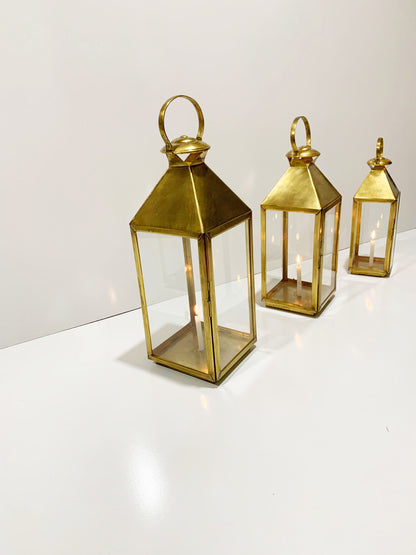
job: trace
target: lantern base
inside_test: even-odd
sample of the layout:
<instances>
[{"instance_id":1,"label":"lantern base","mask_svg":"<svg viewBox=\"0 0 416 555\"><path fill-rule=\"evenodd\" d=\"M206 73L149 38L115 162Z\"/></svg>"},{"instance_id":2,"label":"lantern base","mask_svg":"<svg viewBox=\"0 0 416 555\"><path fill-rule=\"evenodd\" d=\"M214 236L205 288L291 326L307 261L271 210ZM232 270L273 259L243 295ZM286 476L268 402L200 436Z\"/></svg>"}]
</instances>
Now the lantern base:
<instances>
[{"instance_id":1,"label":"lantern base","mask_svg":"<svg viewBox=\"0 0 416 555\"><path fill-rule=\"evenodd\" d=\"M286 279L281 281L266 294L264 300L266 307L276 308L289 311L311 316L318 316L322 311L333 298L334 289L329 286L321 285L321 297L326 299L318 311L312 304L312 283L308 282L302 281L301 295L298 295L297 279Z\"/></svg>"},{"instance_id":2,"label":"lantern base","mask_svg":"<svg viewBox=\"0 0 416 555\"><path fill-rule=\"evenodd\" d=\"M349 270L353 274L366 275L370 276L379 277L387 277L390 275L390 271L385 270L385 258L374 258L373 263L370 267L369 256L355 256Z\"/></svg>"},{"instance_id":3,"label":"lantern base","mask_svg":"<svg viewBox=\"0 0 416 555\"><path fill-rule=\"evenodd\" d=\"M216 373L219 377L216 381L214 369L210 370L208 365L204 339L204 348L199 351L196 335L192 322L190 322L161 344L154 348L149 358L160 364L205 380L216 383L223 380L251 350L254 346L254 341L249 334L228 328L218 326L218 333L220 356L223 368L222 370L218 369ZM202 330L204 335L204 322L201 322Z\"/></svg>"}]
</instances>

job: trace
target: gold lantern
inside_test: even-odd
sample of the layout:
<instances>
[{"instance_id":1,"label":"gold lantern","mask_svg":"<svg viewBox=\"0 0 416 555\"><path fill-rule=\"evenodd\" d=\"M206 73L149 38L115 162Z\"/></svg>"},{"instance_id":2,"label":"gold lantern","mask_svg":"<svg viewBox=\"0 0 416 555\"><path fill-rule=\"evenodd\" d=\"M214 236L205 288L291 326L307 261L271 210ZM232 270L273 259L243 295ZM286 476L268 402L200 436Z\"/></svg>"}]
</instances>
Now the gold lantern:
<instances>
[{"instance_id":1,"label":"gold lantern","mask_svg":"<svg viewBox=\"0 0 416 555\"><path fill-rule=\"evenodd\" d=\"M286 155L289 159L290 167L267 196L261 205L261 250L262 272L262 299L268 307L277 308L308 315L318 315L333 297L335 291L338 259L338 245L341 196L314 163L320 152L311 148L311 135L309 123L306 117L300 115L292 123L290 135L292 150ZM298 147L295 140L296 128L299 120L303 121L306 133L306 146Z\"/></svg>"},{"instance_id":2,"label":"gold lantern","mask_svg":"<svg viewBox=\"0 0 416 555\"><path fill-rule=\"evenodd\" d=\"M383 157L383 138L378 138L376 149L376 157L368 161L371 171L363 182L353 198L353 208L349 265L349 271L354 274L360 274L383 277L389 276L391 271L399 205L400 193L386 168L392 162Z\"/></svg>"},{"instance_id":3,"label":"gold lantern","mask_svg":"<svg viewBox=\"0 0 416 555\"><path fill-rule=\"evenodd\" d=\"M218 383L253 349L256 338L252 228L252 213L249 207L219 179L204 161L209 145L202 141L204 121L200 106L193 98L179 94L166 101L159 113L159 129L165 144L162 150L168 158L169 167L130 223L141 301L148 357L153 361L210 382ZM164 123L166 109L175 98L184 98L190 101L197 111L199 122L198 134L195 138L183 135L171 142L166 135Z\"/></svg>"}]
</instances>

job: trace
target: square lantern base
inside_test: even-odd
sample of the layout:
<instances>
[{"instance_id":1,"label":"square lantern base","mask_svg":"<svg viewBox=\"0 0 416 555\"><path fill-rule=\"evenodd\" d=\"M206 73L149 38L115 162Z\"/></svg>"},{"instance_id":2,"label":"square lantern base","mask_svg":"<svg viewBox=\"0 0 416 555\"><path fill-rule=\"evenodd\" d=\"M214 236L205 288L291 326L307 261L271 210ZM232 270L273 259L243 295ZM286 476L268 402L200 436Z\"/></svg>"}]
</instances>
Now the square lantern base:
<instances>
[{"instance_id":1,"label":"square lantern base","mask_svg":"<svg viewBox=\"0 0 416 555\"><path fill-rule=\"evenodd\" d=\"M324 298L328 297L319 309L315 309L312 303L312 283L308 282L302 281L302 294L298 297L297 290L297 280L293 279L282 280L267 293L264 299L265 305L268 307L276 308L311 316L318 316L333 298L333 291L329 286L321 285L321 294Z\"/></svg>"},{"instance_id":2,"label":"square lantern base","mask_svg":"<svg viewBox=\"0 0 416 555\"><path fill-rule=\"evenodd\" d=\"M250 335L242 332L218 326L218 335L220 351L220 359L229 361L222 371L217 371L218 378L214 379L214 372L209 370L205 348L201 350L197 350L195 332L192 323L190 322L165 341L153 349L150 359L162 365L213 383L218 383L223 380L254 347L255 339L250 340ZM202 330L204 334L204 322L201 322Z\"/></svg>"},{"instance_id":3,"label":"square lantern base","mask_svg":"<svg viewBox=\"0 0 416 555\"><path fill-rule=\"evenodd\" d=\"M387 272L385 269L385 258L374 258L373 263L370 267L369 256L355 256L349 270L352 274L356 274L372 276L379 277L387 277L390 275L390 271Z\"/></svg>"}]
</instances>

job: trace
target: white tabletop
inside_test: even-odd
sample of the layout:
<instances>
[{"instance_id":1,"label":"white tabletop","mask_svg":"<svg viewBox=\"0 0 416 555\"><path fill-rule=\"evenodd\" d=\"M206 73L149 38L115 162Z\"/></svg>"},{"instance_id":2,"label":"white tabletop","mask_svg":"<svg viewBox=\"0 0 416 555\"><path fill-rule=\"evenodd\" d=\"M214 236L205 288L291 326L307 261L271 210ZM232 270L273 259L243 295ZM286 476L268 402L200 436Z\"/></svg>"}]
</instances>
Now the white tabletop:
<instances>
[{"instance_id":1,"label":"white tabletop","mask_svg":"<svg viewBox=\"0 0 416 555\"><path fill-rule=\"evenodd\" d=\"M154 364L147 359L140 310L16 346L0 351L0 555L119 555L156 554L403 555L416 553L416 342L414 323L416 308L416 229L398 235L394 268L390 279L348 275L346 271L347 250L340 253L337 295L317 320L257 306L258 346L219 387Z\"/></svg>"}]
</instances>

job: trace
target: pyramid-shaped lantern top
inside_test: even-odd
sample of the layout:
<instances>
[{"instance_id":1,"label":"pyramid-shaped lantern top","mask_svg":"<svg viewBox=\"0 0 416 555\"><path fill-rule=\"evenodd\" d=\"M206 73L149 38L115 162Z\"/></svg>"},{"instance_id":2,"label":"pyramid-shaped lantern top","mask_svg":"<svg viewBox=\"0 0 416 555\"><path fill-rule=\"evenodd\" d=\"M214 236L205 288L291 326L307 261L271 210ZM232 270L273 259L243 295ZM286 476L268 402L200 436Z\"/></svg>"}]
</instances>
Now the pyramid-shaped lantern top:
<instances>
[{"instance_id":1,"label":"pyramid-shaped lantern top","mask_svg":"<svg viewBox=\"0 0 416 555\"><path fill-rule=\"evenodd\" d=\"M202 234L215 235L247 218L251 213L250 209L204 162L209 146L202 139L204 128L204 118L199 104L189 96L177 95L167 100L160 110L159 117L159 129L165 144L161 151L167 154L169 167L131 222L130 226L135 231L150 231L197 238ZM177 98L185 98L193 104L198 114L199 124L197 136L193 138L184 135L170 142L166 134L164 124L165 112L170 103Z\"/></svg>"},{"instance_id":2,"label":"pyramid-shaped lantern top","mask_svg":"<svg viewBox=\"0 0 416 555\"><path fill-rule=\"evenodd\" d=\"M277 209L288 211L302 211L315 213L333 206L341 201L341 195L318 168L314 162L320 153L311 148L311 134L309 122L305 116L299 116L292 122L290 137L292 149L286 156L289 160L290 167L263 201L262 208ZM306 146L297 147L295 137L297 124L300 119L304 122L306 134Z\"/></svg>"},{"instance_id":3,"label":"pyramid-shaped lantern top","mask_svg":"<svg viewBox=\"0 0 416 555\"><path fill-rule=\"evenodd\" d=\"M354 196L354 200L359 201L388 202L393 202L399 198L400 193L398 189L386 168L386 166L391 164L391 161L383 156L383 151L384 143L383 138L378 138L376 149L376 157L371 159L366 163L372 168L370 172L363 182Z\"/></svg>"}]
</instances>

